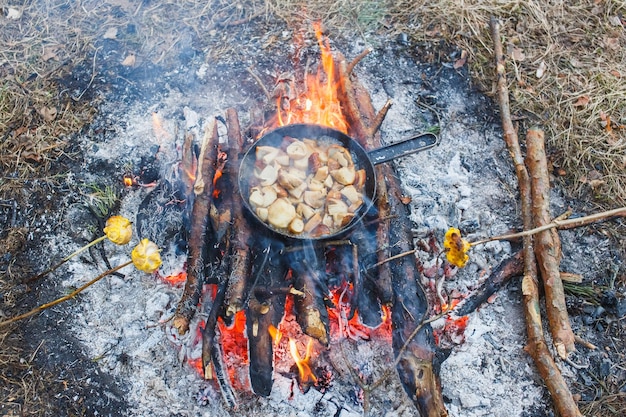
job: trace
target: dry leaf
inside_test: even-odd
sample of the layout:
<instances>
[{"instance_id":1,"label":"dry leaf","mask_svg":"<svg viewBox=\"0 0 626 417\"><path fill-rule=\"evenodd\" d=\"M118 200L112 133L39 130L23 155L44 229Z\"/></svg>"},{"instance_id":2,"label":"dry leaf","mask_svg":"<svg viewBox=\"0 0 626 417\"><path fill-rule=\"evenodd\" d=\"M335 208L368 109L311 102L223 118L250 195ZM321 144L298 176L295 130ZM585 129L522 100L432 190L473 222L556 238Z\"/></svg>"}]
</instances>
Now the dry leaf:
<instances>
[{"instance_id":1,"label":"dry leaf","mask_svg":"<svg viewBox=\"0 0 626 417\"><path fill-rule=\"evenodd\" d=\"M125 66L130 67L134 66L136 62L136 58L135 54L130 54L123 60L122 65Z\"/></svg>"},{"instance_id":2,"label":"dry leaf","mask_svg":"<svg viewBox=\"0 0 626 417\"><path fill-rule=\"evenodd\" d=\"M57 113L57 109L53 107L49 107L45 106L43 107L42 107L38 110L39 114L43 117L46 122L50 122L54 120L56 117Z\"/></svg>"},{"instance_id":3,"label":"dry leaf","mask_svg":"<svg viewBox=\"0 0 626 417\"><path fill-rule=\"evenodd\" d=\"M525 55L522 49L520 48L515 47L511 47L509 51L509 54L514 61L521 61L525 60Z\"/></svg>"},{"instance_id":4,"label":"dry leaf","mask_svg":"<svg viewBox=\"0 0 626 417\"><path fill-rule=\"evenodd\" d=\"M58 55L57 57L56 51L61 47L57 45L50 47L44 47L44 51L42 55L42 60L46 62L52 59L57 60L58 60Z\"/></svg>"},{"instance_id":5,"label":"dry leaf","mask_svg":"<svg viewBox=\"0 0 626 417\"><path fill-rule=\"evenodd\" d=\"M22 11L16 8L10 7L7 10L6 18L13 20L17 20L21 18L22 16Z\"/></svg>"},{"instance_id":6,"label":"dry leaf","mask_svg":"<svg viewBox=\"0 0 626 417\"><path fill-rule=\"evenodd\" d=\"M542 61L536 71L536 77L538 78L542 78L545 73L547 66L545 62L543 61Z\"/></svg>"},{"instance_id":7,"label":"dry leaf","mask_svg":"<svg viewBox=\"0 0 626 417\"><path fill-rule=\"evenodd\" d=\"M111 27L104 33L103 38L106 39L116 39L117 33L118 31L117 27Z\"/></svg>"},{"instance_id":8,"label":"dry leaf","mask_svg":"<svg viewBox=\"0 0 626 417\"><path fill-rule=\"evenodd\" d=\"M584 96L580 96L573 105L576 107L583 107L587 105L590 101L590 97L586 95L582 95Z\"/></svg>"},{"instance_id":9,"label":"dry leaf","mask_svg":"<svg viewBox=\"0 0 626 417\"><path fill-rule=\"evenodd\" d=\"M453 67L454 69L458 69L464 66L467 60L467 58L468 54L466 50L463 50L462 49L460 58L454 62Z\"/></svg>"},{"instance_id":10,"label":"dry leaf","mask_svg":"<svg viewBox=\"0 0 626 417\"><path fill-rule=\"evenodd\" d=\"M615 77L617 78L621 78L621 73L619 71L615 70L610 70L609 73Z\"/></svg>"},{"instance_id":11,"label":"dry leaf","mask_svg":"<svg viewBox=\"0 0 626 417\"><path fill-rule=\"evenodd\" d=\"M620 46L619 38L615 37L607 37L604 39L604 43L606 47L614 51L618 51L621 49Z\"/></svg>"}]
</instances>

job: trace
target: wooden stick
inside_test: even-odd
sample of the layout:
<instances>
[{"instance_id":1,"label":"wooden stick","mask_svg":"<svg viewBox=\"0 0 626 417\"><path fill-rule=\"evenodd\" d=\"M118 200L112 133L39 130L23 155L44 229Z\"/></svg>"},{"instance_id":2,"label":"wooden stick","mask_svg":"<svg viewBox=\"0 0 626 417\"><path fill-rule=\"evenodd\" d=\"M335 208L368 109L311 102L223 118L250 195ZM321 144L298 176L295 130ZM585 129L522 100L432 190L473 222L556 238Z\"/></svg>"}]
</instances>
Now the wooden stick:
<instances>
[{"instance_id":1,"label":"wooden stick","mask_svg":"<svg viewBox=\"0 0 626 417\"><path fill-rule=\"evenodd\" d=\"M389 110L392 105L392 100L388 99L383 106L376 115L374 119L370 128L370 136L374 136L379 130Z\"/></svg>"},{"instance_id":2,"label":"wooden stick","mask_svg":"<svg viewBox=\"0 0 626 417\"><path fill-rule=\"evenodd\" d=\"M15 322L32 316L42 311L73 298L80 293L103 278L133 263L132 261L128 261L103 273L72 292L51 302L39 306L26 313L19 315L7 320L0 322L0 328Z\"/></svg>"},{"instance_id":3,"label":"wooden stick","mask_svg":"<svg viewBox=\"0 0 626 417\"><path fill-rule=\"evenodd\" d=\"M209 224L209 212L212 199L212 182L214 177L218 148L218 135L215 118L212 118L206 130L201 149L201 155L198 165L198 173L194 189L196 196L192 209L191 228L189 240L189 251L187 261L187 279L183 293L178 303L176 312L173 321L173 325L180 334L185 334L189 329L189 323L195 312L201 295L201 291L204 280L204 256L206 235Z\"/></svg>"},{"instance_id":4,"label":"wooden stick","mask_svg":"<svg viewBox=\"0 0 626 417\"><path fill-rule=\"evenodd\" d=\"M626 217L626 207L622 207L611 210L605 211L582 217L563 220L554 219L551 223L547 224L517 233L495 236L469 243L474 246L497 240L513 240L522 237L531 236L543 231L551 229L568 229L580 227L593 223L617 217Z\"/></svg>"},{"instance_id":5,"label":"wooden stick","mask_svg":"<svg viewBox=\"0 0 626 417\"><path fill-rule=\"evenodd\" d=\"M582 416L569 390L546 345L541 321L537 280L537 272L532 240L532 236L523 236L524 274L522 284L523 302L526 321L528 342L525 349L533 359L538 370L550 392L556 407L561 417L578 417ZM530 189L530 179L525 166L517 135L511 120L503 50L497 18L491 17L490 24L496 62L497 92L505 141L513 162L518 179L520 193L522 217L524 229L528 230L532 228L532 215Z\"/></svg>"},{"instance_id":6,"label":"wooden stick","mask_svg":"<svg viewBox=\"0 0 626 417\"><path fill-rule=\"evenodd\" d=\"M574 337L565 303L565 297L559 269L560 257L560 240L554 238L551 229L537 233L535 237L535 252L544 286L546 302L546 309L554 345L559 356L563 359L567 358L569 353L575 350ZM550 223L549 202L550 185L543 131L533 127L527 133L526 137L527 151L526 162L531 178L532 212L535 226L541 226Z\"/></svg>"},{"instance_id":7,"label":"wooden stick","mask_svg":"<svg viewBox=\"0 0 626 417\"><path fill-rule=\"evenodd\" d=\"M238 181L239 154L243 152L243 143L238 116L235 109L231 108L226 110L227 120L229 145L231 149L227 172L232 182L232 191L231 195L232 201L233 219L231 243L232 247L232 259L230 267L229 285L226 293L225 312L226 316L232 316L244 307L245 294L247 279L250 273L251 264L250 259L249 241L251 233L251 229L246 220L242 209L243 203L241 199Z\"/></svg>"},{"instance_id":8,"label":"wooden stick","mask_svg":"<svg viewBox=\"0 0 626 417\"><path fill-rule=\"evenodd\" d=\"M359 54L347 65L346 70L346 74L349 76L352 72L355 66L365 57L370 53L372 52L372 48L367 48L364 50Z\"/></svg>"}]
</instances>

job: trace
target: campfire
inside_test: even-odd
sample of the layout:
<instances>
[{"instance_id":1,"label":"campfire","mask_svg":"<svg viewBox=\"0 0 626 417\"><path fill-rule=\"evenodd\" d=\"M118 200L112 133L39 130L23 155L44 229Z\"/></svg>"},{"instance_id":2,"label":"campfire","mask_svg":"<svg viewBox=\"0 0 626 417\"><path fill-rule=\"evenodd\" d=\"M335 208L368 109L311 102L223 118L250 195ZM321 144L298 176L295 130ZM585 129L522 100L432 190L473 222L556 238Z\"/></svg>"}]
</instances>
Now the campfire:
<instances>
[{"instance_id":1,"label":"campfire","mask_svg":"<svg viewBox=\"0 0 626 417\"><path fill-rule=\"evenodd\" d=\"M225 119L212 121L201 139L187 134L178 173L192 202L186 270L165 279L174 283L185 277L185 287L168 332L178 345L185 341L186 362L206 379L216 380L227 406L236 407L238 393L251 391L263 397L272 392L274 374L290 375L303 393L313 387L323 392L334 378L327 352L347 341L355 346L375 339L393 347L402 384L421 412L446 414L433 366L434 340L429 325L419 325L427 310L426 296L420 286L416 258L402 255L413 250L410 221L398 181L386 160L435 146L437 139L433 134L420 135L393 148L382 148L378 130L390 105L389 101L376 115L368 94L351 72L354 67L369 51L365 51L349 64L340 53L332 53L318 26L316 30L322 59L318 71L297 81L294 76L279 79L269 95L274 108L269 117L255 120L243 131L236 110L228 108ZM202 142L197 159L193 151L196 138ZM226 137L219 138L220 124L226 127Z\"/></svg>"}]
</instances>

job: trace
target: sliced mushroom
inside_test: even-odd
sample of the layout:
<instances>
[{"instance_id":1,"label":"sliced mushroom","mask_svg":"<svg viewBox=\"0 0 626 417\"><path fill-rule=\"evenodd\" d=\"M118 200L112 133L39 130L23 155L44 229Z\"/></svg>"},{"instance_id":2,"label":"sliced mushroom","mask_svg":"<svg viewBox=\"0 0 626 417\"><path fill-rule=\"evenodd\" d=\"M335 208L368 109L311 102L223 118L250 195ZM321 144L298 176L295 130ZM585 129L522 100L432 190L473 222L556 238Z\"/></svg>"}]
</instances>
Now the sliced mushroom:
<instances>
[{"instance_id":1,"label":"sliced mushroom","mask_svg":"<svg viewBox=\"0 0 626 417\"><path fill-rule=\"evenodd\" d=\"M297 234L299 234L303 232L304 228L304 222L302 218L300 217L295 217L289 224L288 230L292 233Z\"/></svg>"},{"instance_id":2,"label":"sliced mushroom","mask_svg":"<svg viewBox=\"0 0 626 417\"><path fill-rule=\"evenodd\" d=\"M325 165L320 167L315 171L314 179L318 181L322 182L327 178L329 174L329 170L327 165L326 167Z\"/></svg>"},{"instance_id":3,"label":"sliced mushroom","mask_svg":"<svg viewBox=\"0 0 626 417\"><path fill-rule=\"evenodd\" d=\"M305 219L307 220L311 218L316 212L313 208L308 205L304 203L299 203L296 208L296 210L297 214L301 216Z\"/></svg>"},{"instance_id":4,"label":"sliced mushroom","mask_svg":"<svg viewBox=\"0 0 626 417\"><path fill-rule=\"evenodd\" d=\"M292 160L299 160L304 158L308 158L309 152L306 145L302 142L296 140L290 144L286 149L286 152Z\"/></svg>"},{"instance_id":5,"label":"sliced mushroom","mask_svg":"<svg viewBox=\"0 0 626 417\"><path fill-rule=\"evenodd\" d=\"M348 211L351 213L355 213L361 206L363 204L363 200L359 200L353 203L348 207Z\"/></svg>"},{"instance_id":6,"label":"sliced mushroom","mask_svg":"<svg viewBox=\"0 0 626 417\"><path fill-rule=\"evenodd\" d=\"M363 188L365 184L367 175L365 169L361 169L357 171L356 170L355 177L354 186L355 186L357 190L361 191Z\"/></svg>"},{"instance_id":7,"label":"sliced mushroom","mask_svg":"<svg viewBox=\"0 0 626 417\"><path fill-rule=\"evenodd\" d=\"M277 199L273 204L268 207L268 214L267 221L274 227L283 229L287 227L296 216L296 212L295 208L288 200L284 199Z\"/></svg>"},{"instance_id":8,"label":"sliced mushroom","mask_svg":"<svg viewBox=\"0 0 626 417\"><path fill-rule=\"evenodd\" d=\"M266 186L261 188L255 187L250 195L249 201L252 206L257 207L267 207L273 203L277 198L277 194L275 190L270 186Z\"/></svg>"},{"instance_id":9,"label":"sliced mushroom","mask_svg":"<svg viewBox=\"0 0 626 417\"><path fill-rule=\"evenodd\" d=\"M258 146L256 149L256 160L261 161L267 165L271 164L279 153L280 149L270 146Z\"/></svg>"},{"instance_id":10,"label":"sliced mushroom","mask_svg":"<svg viewBox=\"0 0 626 417\"><path fill-rule=\"evenodd\" d=\"M303 194L307 188L307 184L303 181L299 186L288 191L290 196L294 197L297 202L302 201L303 195Z\"/></svg>"},{"instance_id":11,"label":"sliced mushroom","mask_svg":"<svg viewBox=\"0 0 626 417\"><path fill-rule=\"evenodd\" d=\"M325 189L325 185L320 181L316 180L315 178L311 178L308 182L308 189L312 191L320 191Z\"/></svg>"},{"instance_id":12,"label":"sliced mushroom","mask_svg":"<svg viewBox=\"0 0 626 417\"><path fill-rule=\"evenodd\" d=\"M271 185L275 183L278 177L278 169L273 165L266 165L261 171L257 173L255 171L255 176L259 179L262 186L267 186Z\"/></svg>"},{"instance_id":13,"label":"sliced mushroom","mask_svg":"<svg viewBox=\"0 0 626 417\"><path fill-rule=\"evenodd\" d=\"M279 184L284 187L288 191L292 190L298 187L303 183L303 179L298 176L296 176L293 172L284 170L281 169L278 175L277 179Z\"/></svg>"},{"instance_id":14,"label":"sliced mushroom","mask_svg":"<svg viewBox=\"0 0 626 417\"><path fill-rule=\"evenodd\" d=\"M281 150L279 150L279 151L276 157L275 156L275 161L282 166L286 167L290 165L291 160L288 154Z\"/></svg>"},{"instance_id":15,"label":"sliced mushroom","mask_svg":"<svg viewBox=\"0 0 626 417\"><path fill-rule=\"evenodd\" d=\"M348 167L343 167L337 170L330 172L334 179L341 184L345 185L349 185L354 183L356 174L353 166L346 166Z\"/></svg>"},{"instance_id":16,"label":"sliced mushroom","mask_svg":"<svg viewBox=\"0 0 626 417\"><path fill-rule=\"evenodd\" d=\"M304 202L311 207L316 209L321 207L324 205L326 198L326 192L322 191L314 191L308 190L304 191L303 198Z\"/></svg>"},{"instance_id":17,"label":"sliced mushroom","mask_svg":"<svg viewBox=\"0 0 626 417\"><path fill-rule=\"evenodd\" d=\"M303 230L304 232L309 233L319 226L322 222L322 217L319 213L315 213L306 223Z\"/></svg>"},{"instance_id":18,"label":"sliced mushroom","mask_svg":"<svg viewBox=\"0 0 626 417\"><path fill-rule=\"evenodd\" d=\"M333 145L329 147L328 154L329 158L337 161L340 166L344 167L353 166L352 158L349 152L345 147L337 145Z\"/></svg>"},{"instance_id":19,"label":"sliced mushroom","mask_svg":"<svg viewBox=\"0 0 626 417\"><path fill-rule=\"evenodd\" d=\"M351 185L348 185L343 188L340 192L350 203L354 203L362 199L362 194L356 190L355 186Z\"/></svg>"},{"instance_id":20,"label":"sliced mushroom","mask_svg":"<svg viewBox=\"0 0 626 417\"><path fill-rule=\"evenodd\" d=\"M348 214L348 206L343 200L331 198L327 200L327 213L332 216L340 214L344 215Z\"/></svg>"},{"instance_id":21,"label":"sliced mushroom","mask_svg":"<svg viewBox=\"0 0 626 417\"><path fill-rule=\"evenodd\" d=\"M268 217L268 208L264 207L257 207L255 211L258 217L264 222L266 222Z\"/></svg>"},{"instance_id":22,"label":"sliced mushroom","mask_svg":"<svg viewBox=\"0 0 626 417\"><path fill-rule=\"evenodd\" d=\"M309 169L309 162L308 158L303 158L301 159L294 159L291 161L293 166L294 167L305 172Z\"/></svg>"}]
</instances>

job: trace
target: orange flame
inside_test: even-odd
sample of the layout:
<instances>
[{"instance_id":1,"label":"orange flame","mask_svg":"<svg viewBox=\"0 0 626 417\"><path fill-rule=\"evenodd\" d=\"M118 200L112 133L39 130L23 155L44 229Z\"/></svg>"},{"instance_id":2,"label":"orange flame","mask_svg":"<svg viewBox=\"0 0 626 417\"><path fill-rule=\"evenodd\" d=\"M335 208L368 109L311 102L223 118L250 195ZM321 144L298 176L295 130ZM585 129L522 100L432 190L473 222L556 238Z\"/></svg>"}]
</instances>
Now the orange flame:
<instances>
[{"instance_id":1,"label":"orange flame","mask_svg":"<svg viewBox=\"0 0 626 417\"><path fill-rule=\"evenodd\" d=\"M224 356L224 363L230 378L230 380L234 388L241 391L249 390L249 381L247 376L249 359L248 352L248 342L246 334L246 318L245 311L241 310L234 314L233 324L228 328L221 319L218 319L218 323Z\"/></svg>"},{"instance_id":2,"label":"orange flame","mask_svg":"<svg viewBox=\"0 0 626 417\"><path fill-rule=\"evenodd\" d=\"M292 356L299 371L300 383L304 385L310 382L314 384L317 382L317 378L314 373L310 366L310 362L311 356L313 349L313 339L308 337L308 341L304 357L301 357L294 339L289 338L289 349Z\"/></svg>"},{"instance_id":3,"label":"orange flame","mask_svg":"<svg viewBox=\"0 0 626 417\"><path fill-rule=\"evenodd\" d=\"M152 122L153 132L158 142L161 144L165 141L170 139L171 137L170 133L163 127L162 121L158 113L154 112L152 114Z\"/></svg>"},{"instance_id":4,"label":"orange flame","mask_svg":"<svg viewBox=\"0 0 626 417\"><path fill-rule=\"evenodd\" d=\"M277 125L282 126L297 123L309 123L332 127L345 133L348 131L348 124L343 114L338 96L339 81L335 68L335 64L328 40L322 36L321 23L315 23L314 27L321 53L321 66L315 75L307 73L306 82L307 91L284 106L284 99L291 100L288 96L280 94L277 98Z\"/></svg>"}]
</instances>

